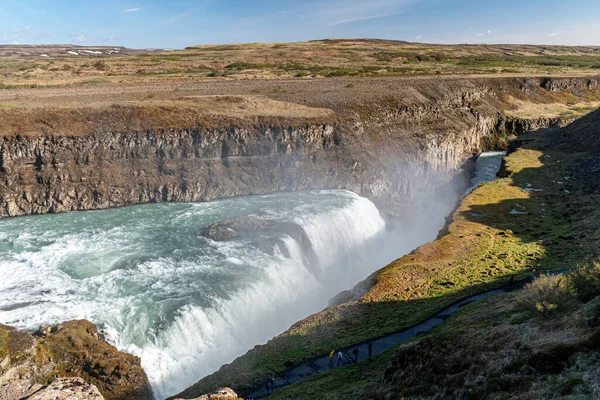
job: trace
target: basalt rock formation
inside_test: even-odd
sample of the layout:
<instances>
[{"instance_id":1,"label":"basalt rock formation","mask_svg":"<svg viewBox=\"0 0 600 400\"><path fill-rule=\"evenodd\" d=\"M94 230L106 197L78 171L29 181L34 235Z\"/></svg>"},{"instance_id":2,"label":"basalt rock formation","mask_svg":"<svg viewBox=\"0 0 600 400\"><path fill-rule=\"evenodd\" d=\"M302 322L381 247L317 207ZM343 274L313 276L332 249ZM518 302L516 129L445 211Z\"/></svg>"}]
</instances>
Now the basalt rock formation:
<instances>
[{"instance_id":1,"label":"basalt rock formation","mask_svg":"<svg viewBox=\"0 0 600 400\"><path fill-rule=\"evenodd\" d=\"M370 198L379 206L392 211L427 198L429 194L458 176L468 159L487 149L504 147L507 134L560 124L557 118L544 118L531 121L503 118L501 111L510 106L501 99L508 94L537 101L552 101L552 91L567 91L572 96L585 97L585 91L598 90L598 79L584 78L561 79L521 78L441 80L434 85L429 81L393 81L388 95L358 101L346 100L339 104L326 99L315 100L315 106L329 107L333 112L329 118L284 120L257 117L253 123L238 123L233 119L205 125L197 121L182 121L176 126L163 125L155 127L137 121L145 115L135 108L113 107L107 110L82 110L70 112L68 121L58 116L65 111L41 110L28 124L40 130L21 135L18 125L0 140L0 217L107 208L152 202L181 201L205 201L226 197L315 188L344 188ZM166 109L164 119L169 121L176 112Z\"/></svg>"}]
</instances>

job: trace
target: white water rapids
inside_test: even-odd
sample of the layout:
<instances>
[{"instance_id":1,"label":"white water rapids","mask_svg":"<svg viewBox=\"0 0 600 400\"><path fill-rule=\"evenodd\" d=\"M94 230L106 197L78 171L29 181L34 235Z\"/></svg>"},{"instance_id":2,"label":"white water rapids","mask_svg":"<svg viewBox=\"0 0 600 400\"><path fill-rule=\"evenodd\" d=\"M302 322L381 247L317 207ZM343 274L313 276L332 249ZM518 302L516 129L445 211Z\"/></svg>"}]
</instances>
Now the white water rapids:
<instances>
[{"instance_id":1,"label":"white water rapids","mask_svg":"<svg viewBox=\"0 0 600 400\"><path fill-rule=\"evenodd\" d=\"M347 191L326 190L234 198L207 203L185 204L154 204L107 210L36 216L0 220L0 322L20 328L34 330L41 325L75 319L87 319L97 324L119 349L140 356L156 396L160 398L175 394L259 344L289 328L294 322L324 308L331 297L352 286L389 262L434 238L457 200L455 195L436 203L436 207L388 228L372 202ZM277 222L294 223L304 230L315 259L309 260L300 242L284 232L274 231L246 234L228 242L215 242L201 237L202 228L218 221L250 215Z\"/></svg>"}]
</instances>

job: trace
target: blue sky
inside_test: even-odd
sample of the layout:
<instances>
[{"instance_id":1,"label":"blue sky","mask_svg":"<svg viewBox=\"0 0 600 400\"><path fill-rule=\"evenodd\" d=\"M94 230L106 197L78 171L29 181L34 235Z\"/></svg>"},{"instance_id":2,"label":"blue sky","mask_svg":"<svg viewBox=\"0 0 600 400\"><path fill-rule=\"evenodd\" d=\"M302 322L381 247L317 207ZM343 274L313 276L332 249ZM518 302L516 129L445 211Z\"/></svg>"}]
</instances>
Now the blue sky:
<instances>
[{"instance_id":1,"label":"blue sky","mask_svg":"<svg viewBox=\"0 0 600 400\"><path fill-rule=\"evenodd\" d=\"M380 38L437 43L511 43L600 45L600 0L277 0L124 0L80 1L54 0L0 0L0 44L22 43L69 43L87 45L122 45L134 48L179 48L199 44L222 43L300 41L324 38L361 37Z\"/></svg>"}]
</instances>

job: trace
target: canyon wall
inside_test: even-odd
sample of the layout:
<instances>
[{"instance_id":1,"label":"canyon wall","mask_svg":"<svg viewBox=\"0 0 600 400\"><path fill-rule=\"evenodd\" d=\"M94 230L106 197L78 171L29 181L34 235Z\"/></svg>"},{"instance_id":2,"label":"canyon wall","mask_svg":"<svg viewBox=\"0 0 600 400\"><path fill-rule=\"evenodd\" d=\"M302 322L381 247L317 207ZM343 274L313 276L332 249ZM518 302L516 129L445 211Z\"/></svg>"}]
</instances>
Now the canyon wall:
<instances>
[{"instance_id":1,"label":"canyon wall","mask_svg":"<svg viewBox=\"0 0 600 400\"><path fill-rule=\"evenodd\" d=\"M585 78L556 81L537 79L480 80L466 88L459 86L419 88L413 104L405 105L386 99L364 105L331 122L282 124L265 122L247 126L201 127L164 129L100 130L86 134L73 133L6 136L0 140L0 217L108 208L153 202L175 202L205 201L226 197L315 188L344 188L370 198L380 206L393 212L420 198L426 199L432 192L460 176L467 161L486 149L504 147L507 134L560 124L557 119L549 118L528 121L506 118L502 115L502 96L512 91L523 97L539 98L557 90L567 91L596 90L598 83Z\"/></svg>"}]
</instances>

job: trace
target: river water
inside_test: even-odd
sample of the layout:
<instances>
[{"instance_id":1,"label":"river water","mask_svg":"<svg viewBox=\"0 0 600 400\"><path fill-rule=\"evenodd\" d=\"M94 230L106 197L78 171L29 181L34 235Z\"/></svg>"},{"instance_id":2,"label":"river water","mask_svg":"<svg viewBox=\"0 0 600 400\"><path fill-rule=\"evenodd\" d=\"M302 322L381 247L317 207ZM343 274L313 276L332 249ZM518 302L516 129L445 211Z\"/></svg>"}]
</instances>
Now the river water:
<instances>
[{"instance_id":1,"label":"river water","mask_svg":"<svg viewBox=\"0 0 600 400\"><path fill-rule=\"evenodd\" d=\"M152 204L107 210L36 216L0 220L0 322L20 328L34 330L41 325L75 319L87 319L97 324L118 349L140 356L156 395L160 398L177 393L253 347L284 331L296 321L324 308L331 297L355 284L386 264L435 237L459 196L439 199L431 209L388 227L373 203L351 192L338 190L322 190L235 198L205 203L183 204ZM308 244L278 229L242 235L228 242L216 242L202 237L201 230L212 223L240 216L254 216L275 222L294 223L304 231ZM493 178L499 167L502 153L478 158L476 184ZM308 249L313 257L305 257Z\"/></svg>"}]
</instances>

